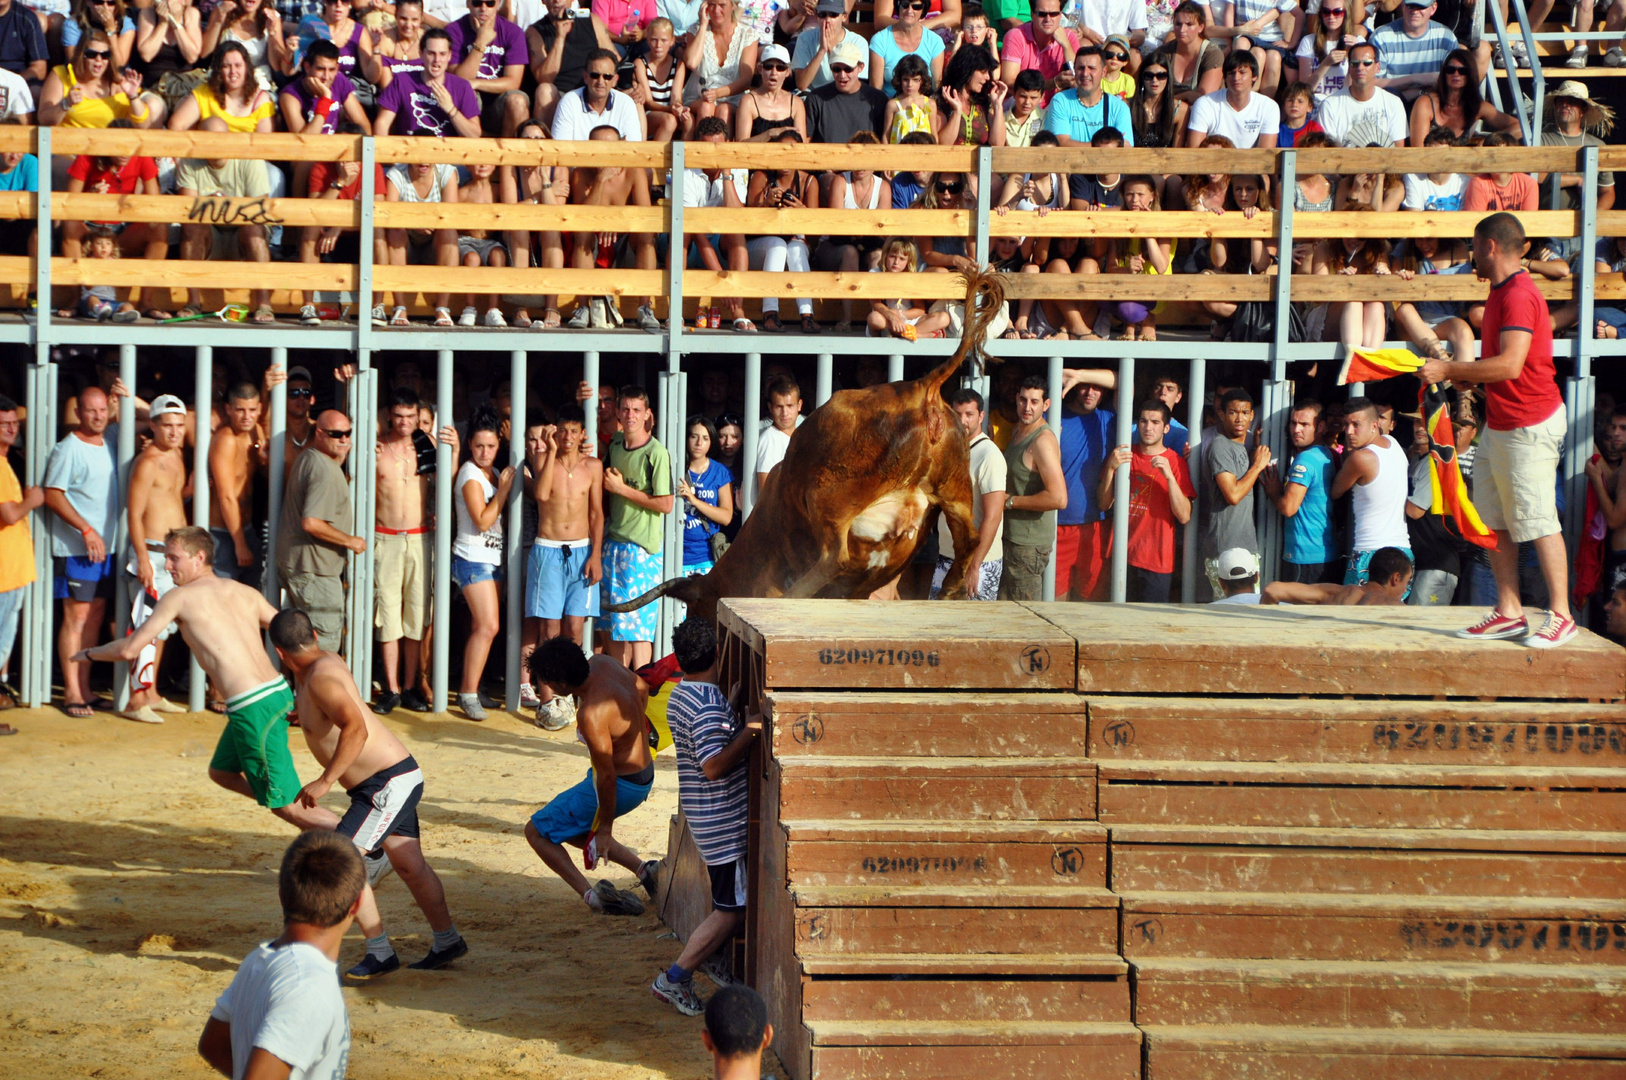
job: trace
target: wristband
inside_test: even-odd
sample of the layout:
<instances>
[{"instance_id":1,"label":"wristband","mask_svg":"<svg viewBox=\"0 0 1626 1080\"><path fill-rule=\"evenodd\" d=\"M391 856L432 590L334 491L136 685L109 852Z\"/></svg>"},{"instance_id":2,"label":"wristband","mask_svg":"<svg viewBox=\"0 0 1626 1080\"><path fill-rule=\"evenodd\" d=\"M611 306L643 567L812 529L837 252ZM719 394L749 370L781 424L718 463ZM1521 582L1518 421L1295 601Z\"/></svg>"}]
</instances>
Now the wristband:
<instances>
[{"instance_id":1,"label":"wristband","mask_svg":"<svg viewBox=\"0 0 1626 1080\"><path fill-rule=\"evenodd\" d=\"M335 100L330 97L326 97L316 101L313 109L314 117L319 117L324 118L331 110Z\"/></svg>"},{"instance_id":2,"label":"wristband","mask_svg":"<svg viewBox=\"0 0 1626 1080\"><path fill-rule=\"evenodd\" d=\"M87 527L80 529L81 537L85 537L95 532L94 528Z\"/></svg>"}]
</instances>

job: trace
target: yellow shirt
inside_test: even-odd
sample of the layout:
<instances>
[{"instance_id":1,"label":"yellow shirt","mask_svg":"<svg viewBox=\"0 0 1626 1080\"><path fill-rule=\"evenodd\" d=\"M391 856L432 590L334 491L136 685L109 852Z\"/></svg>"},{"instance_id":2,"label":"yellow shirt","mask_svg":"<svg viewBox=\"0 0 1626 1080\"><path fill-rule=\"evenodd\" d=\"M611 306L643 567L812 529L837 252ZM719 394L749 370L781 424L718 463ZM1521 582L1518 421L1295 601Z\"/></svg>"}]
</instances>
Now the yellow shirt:
<instances>
[{"instance_id":1,"label":"yellow shirt","mask_svg":"<svg viewBox=\"0 0 1626 1080\"><path fill-rule=\"evenodd\" d=\"M129 98L122 92L118 92L103 98L84 97L78 104L69 108L58 126L82 128L107 128L114 120L127 116L130 108ZM63 102L67 102L69 92L79 83L72 65L62 65L53 69L61 81L64 89Z\"/></svg>"},{"instance_id":2,"label":"yellow shirt","mask_svg":"<svg viewBox=\"0 0 1626 1080\"><path fill-rule=\"evenodd\" d=\"M12 525L0 527L0 592L8 592L32 583L36 578L33 546L27 517ZM23 492L18 478L6 457L0 455L0 503L21 501Z\"/></svg>"},{"instance_id":3,"label":"yellow shirt","mask_svg":"<svg viewBox=\"0 0 1626 1080\"><path fill-rule=\"evenodd\" d=\"M1135 79L1125 70L1121 70L1117 75L1102 77L1100 85L1104 93L1113 94L1127 101L1133 98L1135 94Z\"/></svg>"},{"instance_id":4,"label":"yellow shirt","mask_svg":"<svg viewBox=\"0 0 1626 1080\"><path fill-rule=\"evenodd\" d=\"M226 123L230 131L237 133L254 133L261 119L272 116L275 107L268 97L247 116L238 116L228 112L206 83L193 90L193 96L198 105L200 121L216 116Z\"/></svg>"}]
</instances>

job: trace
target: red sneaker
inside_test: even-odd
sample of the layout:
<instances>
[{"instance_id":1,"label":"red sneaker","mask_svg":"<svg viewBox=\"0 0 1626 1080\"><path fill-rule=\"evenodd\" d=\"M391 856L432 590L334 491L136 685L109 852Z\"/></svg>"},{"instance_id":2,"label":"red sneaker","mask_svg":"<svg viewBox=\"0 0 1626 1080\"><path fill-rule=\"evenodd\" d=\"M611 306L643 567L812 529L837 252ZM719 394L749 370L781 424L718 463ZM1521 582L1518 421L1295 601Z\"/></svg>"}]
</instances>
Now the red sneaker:
<instances>
[{"instance_id":1,"label":"red sneaker","mask_svg":"<svg viewBox=\"0 0 1626 1080\"><path fill-rule=\"evenodd\" d=\"M1528 647L1540 649L1556 648L1566 643L1576 636L1578 629L1573 619L1550 612L1547 619L1540 630L1526 638L1524 642Z\"/></svg>"},{"instance_id":2,"label":"red sneaker","mask_svg":"<svg viewBox=\"0 0 1626 1080\"><path fill-rule=\"evenodd\" d=\"M1457 632L1457 637L1473 640L1502 640L1526 637L1530 632L1527 621L1524 617L1512 618L1501 615L1499 611L1493 609L1491 613L1478 623Z\"/></svg>"}]
</instances>

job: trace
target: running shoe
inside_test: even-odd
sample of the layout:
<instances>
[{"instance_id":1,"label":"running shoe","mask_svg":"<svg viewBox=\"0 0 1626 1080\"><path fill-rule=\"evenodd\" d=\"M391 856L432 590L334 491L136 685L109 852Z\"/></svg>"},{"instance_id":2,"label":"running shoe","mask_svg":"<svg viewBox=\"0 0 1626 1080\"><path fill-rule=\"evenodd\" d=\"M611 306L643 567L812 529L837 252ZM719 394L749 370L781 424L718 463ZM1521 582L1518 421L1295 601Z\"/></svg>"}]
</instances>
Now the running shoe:
<instances>
[{"instance_id":1,"label":"running shoe","mask_svg":"<svg viewBox=\"0 0 1626 1080\"><path fill-rule=\"evenodd\" d=\"M650 987L655 997L670 1004L685 1016L696 1016L704 1012L705 1006L694 990L692 980L680 983L674 983L669 980L666 971L661 971Z\"/></svg>"},{"instance_id":2,"label":"running shoe","mask_svg":"<svg viewBox=\"0 0 1626 1080\"><path fill-rule=\"evenodd\" d=\"M649 332L659 332L661 328L660 322L654 313L651 306L647 303L639 306L637 313L637 321L640 329Z\"/></svg>"},{"instance_id":3,"label":"running shoe","mask_svg":"<svg viewBox=\"0 0 1626 1080\"><path fill-rule=\"evenodd\" d=\"M536 708L535 719L536 726L548 731L562 730L570 725L572 717L566 706L567 698L556 697L545 703L539 703Z\"/></svg>"},{"instance_id":4,"label":"running shoe","mask_svg":"<svg viewBox=\"0 0 1626 1080\"><path fill-rule=\"evenodd\" d=\"M591 313L588 305L584 304L578 306L565 324L566 328L573 329L585 329L589 328Z\"/></svg>"},{"instance_id":5,"label":"running shoe","mask_svg":"<svg viewBox=\"0 0 1626 1080\"><path fill-rule=\"evenodd\" d=\"M364 956L361 961L345 973L347 978L364 981L373 979L397 970L401 967L399 957L393 953L387 959L380 960L369 954Z\"/></svg>"},{"instance_id":6,"label":"running shoe","mask_svg":"<svg viewBox=\"0 0 1626 1080\"><path fill-rule=\"evenodd\" d=\"M633 893L616 889L614 885L606 879L600 879L593 887L601 902L600 912L608 915L623 916L635 916L644 914L644 904Z\"/></svg>"},{"instance_id":7,"label":"running shoe","mask_svg":"<svg viewBox=\"0 0 1626 1080\"><path fill-rule=\"evenodd\" d=\"M313 304L304 304L300 310L299 317L302 324L308 326L319 326L321 322L320 316L316 308Z\"/></svg>"},{"instance_id":8,"label":"running shoe","mask_svg":"<svg viewBox=\"0 0 1626 1080\"><path fill-rule=\"evenodd\" d=\"M387 716L401 703L401 695L397 693L386 692L371 706L376 715Z\"/></svg>"},{"instance_id":9,"label":"running shoe","mask_svg":"<svg viewBox=\"0 0 1626 1080\"><path fill-rule=\"evenodd\" d=\"M1626 66L1626 51L1617 46L1607 50L1603 57L1602 62L1604 66L1615 68Z\"/></svg>"},{"instance_id":10,"label":"running shoe","mask_svg":"<svg viewBox=\"0 0 1626 1080\"><path fill-rule=\"evenodd\" d=\"M460 706L469 719L477 721L483 721L488 718L479 693L459 693L458 698Z\"/></svg>"},{"instance_id":11,"label":"running shoe","mask_svg":"<svg viewBox=\"0 0 1626 1080\"><path fill-rule=\"evenodd\" d=\"M416 688L410 688L402 692L402 705L410 711L425 713L433 711L431 704Z\"/></svg>"},{"instance_id":12,"label":"running shoe","mask_svg":"<svg viewBox=\"0 0 1626 1080\"><path fill-rule=\"evenodd\" d=\"M652 900L655 896L658 885L657 872L660 864L658 860L646 860L641 866L637 874L640 884Z\"/></svg>"},{"instance_id":13,"label":"running shoe","mask_svg":"<svg viewBox=\"0 0 1626 1080\"><path fill-rule=\"evenodd\" d=\"M493 307L487 310L483 318L483 326L490 328L505 328L508 324L500 309Z\"/></svg>"},{"instance_id":14,"label":"running shoe","mask_svg":"<svg viewBox=\"0 0 1626 1080\"><path fill-rule=\"evenodd\" d=\"M375 304L371 311L371 317L373 325L379 327L387 326L387 319L385 306L381 303Z\"/></svg>"},{"instance_id":15,"label":"running shoe","mask_svg":"<svg viewBox=\"0 0 1626 1080\"><path fill-rule=\"evenodd\" d=\"M1588 47L1584 44L1578 44L1572 48L1564 64L1565 67L1573 69L1586 68L1588 60Z\"/></svg>"},{"instance_id":16,"label":"running shoe","mask_svg":"<svg viewBox=\"0 0 1626 1080\"><path fill-rule=\"evenodd\" d=\"M392 872L393 868L392 863L384 852L381 850L364 856L364 863L366 867L369 886L376 889L380 882Z\"/></svg>"},{"instance_id":17,"label":"running shoe","mask_svg":"<svg viewBox=\"0 0 1626 1080\"><path fill-rule=\"evenodd\" d=\"M1456 637L1473 640L1504 640L1524 637L1530 633L1527 621L1524 617L1514 618L1505 617L1494 608L1484 619L1470 627L1457 631Z\"/></svg>"},{"instance_id":18,"label":"running shoe","mask_svg":"<svg viewBox=\"0 0 1626 1080\"><path fill-rule=\"evenodd\" d=\"M701 965L700 970L719 988L733 985L738 981L733 977L730 956L732 945L725 944L710 955Z\"/></svg>"},{"instance_id":19,"label":"running shoe","mask_svg":"<svg viewBox=\"0 0 1626 1080\"><path fill-rule=\"evenodd\" d=\"M1570 618L1550 611L1548 617L1541 629L1526 637L1524 642L1528 647L1538 649L1549 649L1559 647L1574 638L1578 632L1577 624Z\"/></svg>"},{"instance_id":20,"label":"running shoe","mask_svg":"<svg viewBox=\"0 0 1626 1080\"><path fill-rule=\"evenodd\" d=\"M476 326L478 321L478 314L477 309L471 305L463 308L457 321L457 326L465 328L471 328Z\"/></svg>"},{"instance_id":21,"label":"running shoe","mask_svg":"<svg viewBox=\"0 0 1626 1080\"><path fill-rule=\"evenodd\" d=\"M533 684L529 683L522 683L520 687L520 706L522 710L533 709L542 704Z\"/></svg>"},{"instance_id":22,"label":"running shoe","mask_svg":"<svg viewBox=\"0 0 1626 1080\"><path fill-rule=\"evenodd\" d=\"M422 959L407 966L410 970L436 970L466 955L469 951L466 941L460 937L455 943L445 949L433 949Z\"/></svg>"}]
</instances>

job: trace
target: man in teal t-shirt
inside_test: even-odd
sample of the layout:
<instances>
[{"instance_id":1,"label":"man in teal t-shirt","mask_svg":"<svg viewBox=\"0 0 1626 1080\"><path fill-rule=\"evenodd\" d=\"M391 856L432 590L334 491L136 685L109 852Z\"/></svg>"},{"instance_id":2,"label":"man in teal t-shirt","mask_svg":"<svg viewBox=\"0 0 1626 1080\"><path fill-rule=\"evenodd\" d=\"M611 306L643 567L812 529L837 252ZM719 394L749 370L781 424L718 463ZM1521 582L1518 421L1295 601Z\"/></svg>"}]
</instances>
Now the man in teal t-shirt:
<instances>
[{"instance_id":1,"label":"man in teal t-shirt","mask_svg":"<svg viewBox=\"0 0 1626 1080\"><path fill-rule=\"evenodd\" d=\"M1274 464L1262 476L1265 489L1286 521L1281 580L1308 584L1337 583L1342 578L1331 514L1330 484L1335 471L1332 453L1320 442L1326 426L1319 401L1300 399L1289 414L1288 434L1295 451L1284 484Z\"/></svg>"},{"instance_id":2,"label":"man in teal t-shirt","mask_svg":"<svg viewBox=\"0 0 1626 1080\"><path fill-rule=\"evenodd\" d=\"M603 601L607 605L632 600L661 584L663 516L674 511L672 466L666 449L651 435L652 417L646 390L640 386L622 387L618 396L618 418L622 429L611 438L604 475ZM650 604L631 612L609 614L611 644L608 653L633 670L652 662L658 607Z\"/></svg>"}]
</instances>

